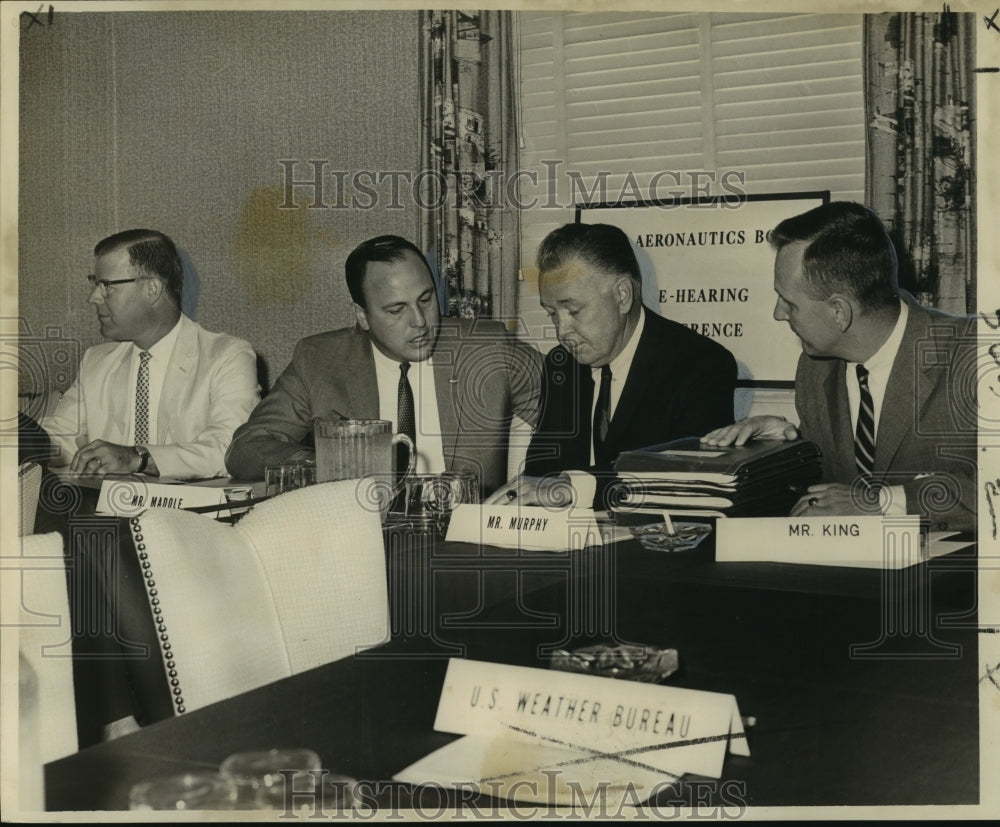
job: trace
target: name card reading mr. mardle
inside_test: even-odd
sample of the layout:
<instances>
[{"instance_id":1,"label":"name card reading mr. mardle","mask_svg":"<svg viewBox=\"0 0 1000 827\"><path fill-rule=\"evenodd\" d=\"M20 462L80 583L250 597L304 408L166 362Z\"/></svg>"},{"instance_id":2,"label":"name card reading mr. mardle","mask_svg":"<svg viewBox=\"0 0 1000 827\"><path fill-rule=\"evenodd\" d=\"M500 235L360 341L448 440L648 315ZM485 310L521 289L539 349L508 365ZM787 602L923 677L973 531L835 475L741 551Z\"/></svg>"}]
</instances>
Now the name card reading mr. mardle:
<instances>
[{"instance_id":1,"label":"name card reading mr. mardle","mask_svg":"<svg viewBox=\"0 0 1000 827\"><path fill-rule=\"evenodd\" d=\"M222 488L147 482L143 479L125 478L115 478L102 481L96 512L126 517L134 516L149 508L189 509L226 503L225 492Z\"/></svg>"},{"instance_id":2,"label":"name card reading mr. mardle","mask_svg":"<svg viewBox=\"0 0 1000 827\"><path fill-rule=\"evenodd\" d=\"M609 758L641 764L677 776L690 773L719 778L726 751L745 756L750 755L735 697L731 695L624 681L601 677L459 659L450 660L434 726L435 730L460 734L526 737Z\"/></svg>"}]
</instances>

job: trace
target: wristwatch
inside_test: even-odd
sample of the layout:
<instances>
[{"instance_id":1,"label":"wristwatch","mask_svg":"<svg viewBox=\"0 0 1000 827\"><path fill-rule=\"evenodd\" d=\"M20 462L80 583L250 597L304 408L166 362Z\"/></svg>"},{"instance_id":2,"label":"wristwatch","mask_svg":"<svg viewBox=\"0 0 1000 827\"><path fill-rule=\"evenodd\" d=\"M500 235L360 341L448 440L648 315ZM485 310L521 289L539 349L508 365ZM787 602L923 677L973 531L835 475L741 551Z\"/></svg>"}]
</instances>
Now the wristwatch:
<instances>
[{"instance_id":1,"label":"wristwatch","mask_svg":"<svg viewBox=\"0 0 1000 827\"><path fill-rule=\"evenodd\" d=\"M150 453L147 447L143 445L135 445L134 449L140 458L140 463L135 473L144 473L148 465L150 457Z\"/></svg>"}]
</instances>

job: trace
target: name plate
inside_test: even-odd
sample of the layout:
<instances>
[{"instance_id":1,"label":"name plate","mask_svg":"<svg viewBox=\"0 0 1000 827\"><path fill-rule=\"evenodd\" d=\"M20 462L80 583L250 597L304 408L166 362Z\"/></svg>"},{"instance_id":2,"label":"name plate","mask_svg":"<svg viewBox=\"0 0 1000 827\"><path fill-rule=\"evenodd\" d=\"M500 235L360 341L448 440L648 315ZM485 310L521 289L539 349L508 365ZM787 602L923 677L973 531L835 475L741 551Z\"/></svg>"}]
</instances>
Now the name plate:
<instances>
[{"instance_id":1,"label":"name plate","mask_svg":"<svg viewBox=\"0 0 1000 827\"><path fill-rule=\"evenodd\" d=\"M927 559L926 549L920 542L920 518L915 515L886 516L885 515L854 517L744 518L723 518L716 522L717 545L716 562L771 562L883 569L899 569L909 567Z\"/></svg>"},{"instance_id":2,"label":"name plate","mask_svg":"<svg viewBox=\"0 0 1000 827\"><path fill-rule=\"evenodd\" d=\"M533 506L461 504L452 512L446 540L507 548L553 551L579 550L587 546L603 544L593 509L568 508L559 510Z\"/></svg>"},{"instance_id":3,"label":"name plate","mask_svg":"<svg viewBox=\"0 0 1000 827\"><path fill-rule=\"evenodd\" d=\"M224 489L188 485L168 484L148 482L142 479L120 478L102 480L96 513L109 514L126 517L134 516L149 508L162 508L185 509L222 504L226 502Z\"/></svg>"},{"instance_id":4,"label":"name plate","mask_svg":"<svg viewBox=\"0 0 1000 827\"><path fill-rule=\"evenodd\" d=\"M750 755L735 697L731 695L646 684L595 676L458 659L450 660L434 726L435 730L466 735L523 737L679 777L688 772L711 777L720 777L727 747L732 754Z\"/></svg>"}]
</instances>

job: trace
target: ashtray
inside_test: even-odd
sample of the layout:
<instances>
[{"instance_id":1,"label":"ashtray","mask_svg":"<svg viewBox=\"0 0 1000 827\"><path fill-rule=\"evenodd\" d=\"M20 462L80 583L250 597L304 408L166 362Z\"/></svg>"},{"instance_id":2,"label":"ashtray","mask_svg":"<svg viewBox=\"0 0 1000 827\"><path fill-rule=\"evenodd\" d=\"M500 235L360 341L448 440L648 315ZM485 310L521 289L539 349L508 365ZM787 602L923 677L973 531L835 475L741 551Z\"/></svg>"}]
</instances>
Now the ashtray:
<instances>
[{"instance_id":1,"label":"ashtray","mask_svg":"<svg viewBox=\"0 0 1000 827\"><path fill-rule=\"evenodd\" d=\"M557 650L553 653L550 668L562 671L582 673L605 677L653 683L664 679L676 672L678 665L678 653L676 649L659 649L654 647L622 644L615 645L600 644L583 647L572 651Z\"/></svg>"},{"instance_id":2,"label":"ashtray","mask_svg":"<svg viewBox=\"0 0 1000 827\"><path fill-rule=\"evenodd\" d=\"M635 526L630 526L631 535L640 542L644 548L660 551L685 551L697 547L712 530L712 526L706 523L678 522L673 522L674 534L669 534L665 523L660 522Z\"/></svg>"}]
</instances>

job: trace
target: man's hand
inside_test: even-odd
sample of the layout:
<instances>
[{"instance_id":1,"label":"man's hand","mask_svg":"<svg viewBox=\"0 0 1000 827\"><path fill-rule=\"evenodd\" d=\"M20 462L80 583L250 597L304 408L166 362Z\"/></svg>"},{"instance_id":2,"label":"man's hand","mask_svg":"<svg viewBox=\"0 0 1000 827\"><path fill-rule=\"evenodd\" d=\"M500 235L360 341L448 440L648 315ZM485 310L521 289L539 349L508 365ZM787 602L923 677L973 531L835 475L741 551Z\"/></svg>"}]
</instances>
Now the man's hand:
<instances>
[{"instance_id":1,"label":"man's hand","mask_svg":"<svg viewBox=\"0 0 1000 827\"><path fill-rule=\"evenodd\" d=\"M115 444L100 440L94 440L78 450L72 460L69 468L70 472L85 475L126 474L137 471L141 460L134 447Z\"/></svg>"},{"instance_id":2,"label":"man's hand","mask_svg":"<svg viewBox=\"0 0 1000 827\"><path fill-rule=\"evenodd\" d=\"M793 440L798 438L798 431L794 425L782 417L767 415L761 415L748 418L734 424L713 430L701 438L701 442L705 444L723 447L731 445L742 446L749 440L753 438Z\"/></svg>"},{"instance_id":3,"label":"man's hand","mask_svg":"<svg viewBox=\"0 0 1000 827\"><path fill-rule=\"evenodd\" d=\"M484 505L503 505L515 503L526 506L541 506L553 508L567 507L571 504L573 496L572 486L566 477L535 477L520 475L499 488L496 492L484 501Z\"/></svg>"},{"instance_id":4,"label":"man's hand","mask_svg":"<svg viewBox=\"0 0 1000 827\"><path fill-rule=\"evenodd\" d=\"M792 517L868 515L881 514L878 495L874 490L867 492L863 489L839 483L822 483L808 487L806 494L801 497L789 513Z\"/></svg>"}]
</instances>

